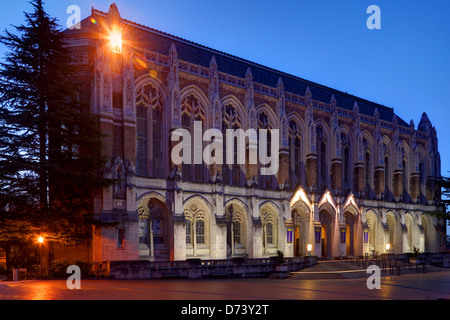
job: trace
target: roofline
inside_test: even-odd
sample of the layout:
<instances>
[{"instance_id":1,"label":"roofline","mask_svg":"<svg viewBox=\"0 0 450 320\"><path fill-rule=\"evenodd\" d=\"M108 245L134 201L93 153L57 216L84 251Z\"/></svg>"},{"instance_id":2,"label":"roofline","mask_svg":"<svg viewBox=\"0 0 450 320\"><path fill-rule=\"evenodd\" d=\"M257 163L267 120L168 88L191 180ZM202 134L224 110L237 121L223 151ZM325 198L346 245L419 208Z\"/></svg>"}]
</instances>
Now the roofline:
<instances>
[{"instance_id":1,"label":"roofline","mask_svg":"<svg viewBox=\"0 0 450 320\"><path fill-rule=\"evenodd\" d=\"M392 108L348 93L302 78L279 70L278 70L262 65L252 61L241 58L225 52L202 45L194 42L144 25L122 18L121 19L125 24L136 27L140 29L173 39L177 41L182 42L188 45L195 46L201 49L209 51L211 53L220 54L227 57L258 68L283 76L288 77L294 80L303 82L307 85L315 86L326 90L330 92L342 95L352 99L370 104L378 108L383 108L393 112L395 116L394 108ZM106 18L108 14L92 7L91 16L96 14ZM402 118L396 116L400 119ZM329 103L324 101L322 102Z\"/></svg>"}]
</instances>

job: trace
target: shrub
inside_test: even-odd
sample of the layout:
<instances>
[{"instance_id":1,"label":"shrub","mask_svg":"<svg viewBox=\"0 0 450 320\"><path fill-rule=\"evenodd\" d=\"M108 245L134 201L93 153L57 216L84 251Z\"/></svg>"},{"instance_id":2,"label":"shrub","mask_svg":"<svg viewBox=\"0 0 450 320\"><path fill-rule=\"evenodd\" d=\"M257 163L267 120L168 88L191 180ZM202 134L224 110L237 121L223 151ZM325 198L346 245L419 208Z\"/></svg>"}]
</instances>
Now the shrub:
<instances>
[{"instance_id":1,"label":"shrub","mask_svg":"<svg viewBox=\"0 0 450 320\"><path fill-rule=\"evenodd\" d=\"M77 260L73 262L69 262L66 260L61 259L59 260L55 260L50 264L48 273L51 278L66 278L71 275L67 273L67 268L71 265L76 265L80 268L81 276L83 277L87 277L91 276L92 272L91 273L92 263L80 260Z\"/></svg>"},{"instance_id":2,"label":"shrub","mask_svg":"<svg viewBox=\"0 0 450 320\"><path fill-rule=\"evenodd\" d=\"M70 264L68 261L62 259L58 259L51 262L48 269L48 273L49 277L54 278L68 278L67 269Z\"/></svg>"},{"instance_id":3,"label":"shrub","mask_svg":"<svg viewBox=\"0 0 450 320\"><path fill-rule=\"evenodd\" d=\"M6 275L7 273L6 265L1 263L0 264L0 275Z\"/></svg>"}]
</instances>

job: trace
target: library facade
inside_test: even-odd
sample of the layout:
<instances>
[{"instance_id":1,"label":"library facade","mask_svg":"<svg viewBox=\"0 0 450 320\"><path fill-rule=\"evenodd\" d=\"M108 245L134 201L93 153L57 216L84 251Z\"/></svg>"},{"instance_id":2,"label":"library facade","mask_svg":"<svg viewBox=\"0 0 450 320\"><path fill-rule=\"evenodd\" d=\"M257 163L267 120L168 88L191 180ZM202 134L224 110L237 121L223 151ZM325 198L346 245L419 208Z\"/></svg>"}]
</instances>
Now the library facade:
<instances>
[{"instance_id":1,"label":"library facade","mask_svg":"<svg viewBox=\"0 0 450 320\"><path fill-rule=\"evenodd\" d=\"M91 113L98 115L104 138L102 151L109 161L103 169L104 176L120 181L95 197L95 213L102 222L115 222L108 226L96 227L89 245L77 253L93 262L125 260L182 261L193 258L210 260L240 257L260 258L274 256L280 250L287 257L310 255L325 258L360 256L371 254L412 252L416 248L425 252L445 251L445 222L425 213L436 210L439 195L435 181L440 175L440 162L436 132L425 112L417 126L402 120L389 108L153 29L122 18L114 3L106 13L92 8L91 16L81 22L80 29L65 30L79 78L84 84L82 98L90 102ZM200 121L204 130L214 128L225 134L227 129L267 129L267 147L272 146L274 136L279 144L279 168L274 175L261 175L262 164L173 163L171 153L179 138L174 136L181 128L193 133L195 121ZM207 143L200 141L189 150L192 156L203 151ZM247 139L243 147L247 156L253 146ZM234 150L231 158L236 159L238 151Z\"/></svg>"}]
</instances>

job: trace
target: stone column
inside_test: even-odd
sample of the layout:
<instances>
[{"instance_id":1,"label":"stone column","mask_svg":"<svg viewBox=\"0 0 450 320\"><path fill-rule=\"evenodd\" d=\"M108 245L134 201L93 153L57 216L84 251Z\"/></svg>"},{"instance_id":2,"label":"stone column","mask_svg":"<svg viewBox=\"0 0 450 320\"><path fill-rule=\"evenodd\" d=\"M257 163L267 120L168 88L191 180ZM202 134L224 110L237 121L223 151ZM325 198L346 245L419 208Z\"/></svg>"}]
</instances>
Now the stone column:
<instances>
[{"instance_id":1,"label":"stone column","mask_svg":"<svg viewBox=\"0 0 450 320\"><path fill-rule=\"evenodd\" d=\"M383 193L385 189L384 178L384 167L380 166L379 166L375 168L374 187L376 196L379 198Z\"/></svg>"},{"instance_id":2,"label":"stone column","mask_svg":"<svg viewBox=\"0 0 450 320\"><path fill-rule=\"evenodd\" d=\"M332 190L334 191L338 189L339 188L342 192L342 160L338 158L336 158L332 160L331 167L331 176Z\"/></svg>"},{"instance_id":3,"label":"stone column","mask_svg":"<svg viewBox=\"0 0 450 320\"><path fill-rule=\"evenodd\" d=\"M420 177L418 173L414 173L411 175L410 184L410 195L413 202L416 202L418 197L420 193Z\"/></svg>"},{"instance_id":4,"label":"stone column","mask_svg":"<svg viewBox=\"0 0 450 320\"><path fill-rule=\"evenodd\" d=\"M307 185L308 189L311 189L313 185L317 184L317 155L314 153L312 153L306 156L306 175Z\"/></svg>"},{"instance_id":5,"label":"stone column","mask_svg":"<svg viewBox=\"0 0 450 320\"><path fill-rule=\"evenodd\" d=\"M357 195L360 191L364 191L365 188L364 183L364 163L359 162L361 163L356 163L354 168L353 177L354 191Z\"/></svg>"},{"instance_id":6,"label":"stone column","mask_svg":"<svg viewBox=\"0 0 450 320\"><path fill-rule=\"evenodd\" d=\"M403 188L403 174L402 170L396 170L394 171L393 180L393 191L394 197L398 199L402 194Z\"/></svg>"}]
</instances>

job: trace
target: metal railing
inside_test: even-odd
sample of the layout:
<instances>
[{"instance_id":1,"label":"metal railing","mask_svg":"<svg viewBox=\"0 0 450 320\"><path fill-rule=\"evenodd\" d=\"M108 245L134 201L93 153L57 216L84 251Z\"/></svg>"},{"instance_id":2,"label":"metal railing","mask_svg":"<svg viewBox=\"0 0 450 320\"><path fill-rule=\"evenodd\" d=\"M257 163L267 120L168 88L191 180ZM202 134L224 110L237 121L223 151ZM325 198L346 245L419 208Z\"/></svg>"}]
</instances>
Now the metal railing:
<instances>
[{"instance_id":1,"label":"metal railing","mask_svg":"<svg viewBox=\"0 0 450 320\"><path fill-rule=\"evenodd\" d=\"M366 270L369 266L374 265L378 266L382 272L386 274L400 276L401 274L409 271L409 273L427 273L427 263L418 262L410 260L407 254L385 254L381 255L366 255L362 257L351 257L349 258L345 257L341 259L343 261L359 267Z\"/></svg>"}]
</instances>

